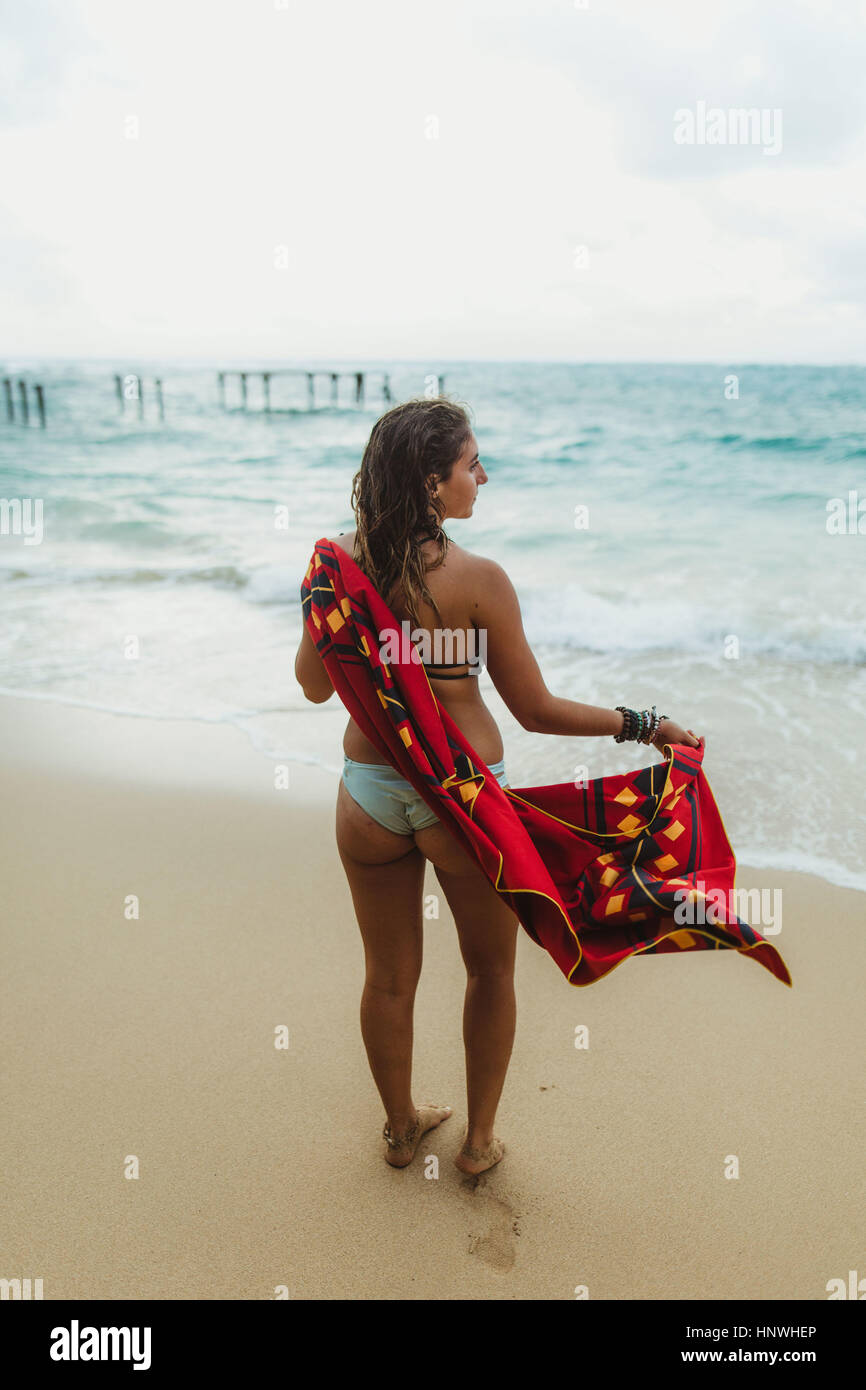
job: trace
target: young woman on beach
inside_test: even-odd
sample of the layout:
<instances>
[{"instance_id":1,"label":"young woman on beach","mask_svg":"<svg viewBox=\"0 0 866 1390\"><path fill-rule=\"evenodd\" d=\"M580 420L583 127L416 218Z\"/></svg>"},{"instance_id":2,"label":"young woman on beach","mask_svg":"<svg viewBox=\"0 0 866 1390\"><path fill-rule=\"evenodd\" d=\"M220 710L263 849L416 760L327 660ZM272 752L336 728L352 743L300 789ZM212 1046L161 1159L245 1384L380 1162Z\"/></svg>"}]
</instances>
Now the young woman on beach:
<instances>
[{"instance_id":1,"label":"young woman on beach","mask_svg":"<svg viewBox=\"0 0 866 1390\"><path fill-rule=\"evenodd\" d=\"M336 836L365 949L366 973L361 1005L361 1029L371 1070L385 1109L385 1159L396 1168L411 1162L422 1136L451 1115L451 1106L413 1103L411 1088L414 1000L422 962L422 902L426 860L430 860L454 917L467 976L463 1023L469 1124L455 1164L466 1173L479 1174L499 1162L505 1150L493 1127L515 1034L514 968L518 919L476 863L413 788L379 753L350 717L343 739L344 767L337 798ZM554 696L547 688L524 633L517 594L500 564L457 546L441 528L445 519L471 517L479 488L488 482L468 416L461 406L441 397L409 401L390 410L375 424L353 483L352 504L358 529L329 539L353 558L400 621L410 622L413 638L426 633L433 653L435 634L466 633L465 656L482 633L485 664L493 684L521 726L534 732L573 736L615 736L624 732L624 713ZM445 661L425 667L437 699L502 785L506 785L502 736L482 697L470 662ZM335 691L306 627L295 661L295 674L309 700L322 704ZM665 718L655 730L654 747L674 742L698 747L699 737Z\"/></svg>"}]
</instances>

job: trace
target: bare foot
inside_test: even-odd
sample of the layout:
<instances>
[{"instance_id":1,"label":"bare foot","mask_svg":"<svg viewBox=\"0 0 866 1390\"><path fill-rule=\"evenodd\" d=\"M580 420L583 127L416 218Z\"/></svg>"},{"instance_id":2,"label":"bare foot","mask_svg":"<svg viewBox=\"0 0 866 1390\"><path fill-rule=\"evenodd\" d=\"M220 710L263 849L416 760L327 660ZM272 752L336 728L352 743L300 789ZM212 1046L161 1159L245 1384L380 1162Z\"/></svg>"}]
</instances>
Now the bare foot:
<instances>
[{"instance_id":1,"label":"bare foot","mask_svg":"<svg viewBox=\"0 0 866 1390\"><path fill-rule=\"evenodd\" d=\"M494 1136L490 1144L483 1148L472 1147L466 1141L454 1161L457 1167L470 1175L477 1175L486 1171L500 1162L505 1152L505 1147L503 1143L498 1137Z\"/></svg>"},{"instance_id":2,"label":"bare foot","mask_svg":"<svg viewBox=\"0 0 866 1390\"><path fill-rule=\"evenodd\" d=\"M387 1124L382 1132L386 1142L385 1159L391 1166L403 1168L412 1162L421 1139L425 1133L436 1127L451 1115L452 1106L423 1105L418 1107L416 1123L410 1129L400 1135L392 1135Z\"/></svg>"}]
</instances>

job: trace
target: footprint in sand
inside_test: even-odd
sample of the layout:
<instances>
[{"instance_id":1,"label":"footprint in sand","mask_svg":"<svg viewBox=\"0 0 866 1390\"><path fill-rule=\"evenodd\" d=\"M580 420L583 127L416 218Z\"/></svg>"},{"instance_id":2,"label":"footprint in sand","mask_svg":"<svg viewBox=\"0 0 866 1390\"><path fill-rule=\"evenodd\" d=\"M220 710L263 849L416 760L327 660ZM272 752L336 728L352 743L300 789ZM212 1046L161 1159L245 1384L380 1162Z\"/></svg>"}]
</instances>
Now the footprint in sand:
<instances>
[{"instance_id":1,"label":"footprint in sand","mask_svg":"<svg viewBox=\"0 0 866 1390\"><path fill-rule=\"evenodd\" d=\"M468 1176L461 1181L461 1195L472 1204L473 1217L477 1218L476 1229L470 1232L468 1251L496 1270L506 1272L514 1266L516 1255L515 1237L519 1234L517 1217L512 1207L506 1200L496 1197L484 1190L486 1185L485 1174Z\"/></svg>"}]
</instances>

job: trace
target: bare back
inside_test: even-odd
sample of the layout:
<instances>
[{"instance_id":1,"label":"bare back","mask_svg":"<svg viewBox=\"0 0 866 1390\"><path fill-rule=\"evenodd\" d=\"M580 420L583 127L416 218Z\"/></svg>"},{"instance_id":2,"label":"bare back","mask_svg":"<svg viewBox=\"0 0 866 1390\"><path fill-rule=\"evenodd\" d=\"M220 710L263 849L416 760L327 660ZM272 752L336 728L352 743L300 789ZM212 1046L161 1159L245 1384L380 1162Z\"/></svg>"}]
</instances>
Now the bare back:
<instances>
[{"instance_id":1,"label":"bare back","mask_svg":"<svg viewBox=\"0 0 866 1390\"><path fill-rule=\"evenodd\" d=\"M486 562L450 541L444 564L426 572L427 587L439 606L444 628L466 633L466 651L478 650L476 635L482 607L483 572ZM436 698L488 766L502 759L504 751L500 730L481 696L477 675L461 679L443 679L428 671L431 687ZM413 619L398 588L392 596L389 605L398 621L409 620L413 631L426 632L430 639L430 651L435 652L434 632L441 625L429 603L422 603L418 623ZM343 738L344 754L355 761L380 764L386 762L350 716ZM354 557L355 531L328 539ZM423 542L422 552L429 563L436 559L438 548L434 542Z\"/></svg>"}]
</instances>

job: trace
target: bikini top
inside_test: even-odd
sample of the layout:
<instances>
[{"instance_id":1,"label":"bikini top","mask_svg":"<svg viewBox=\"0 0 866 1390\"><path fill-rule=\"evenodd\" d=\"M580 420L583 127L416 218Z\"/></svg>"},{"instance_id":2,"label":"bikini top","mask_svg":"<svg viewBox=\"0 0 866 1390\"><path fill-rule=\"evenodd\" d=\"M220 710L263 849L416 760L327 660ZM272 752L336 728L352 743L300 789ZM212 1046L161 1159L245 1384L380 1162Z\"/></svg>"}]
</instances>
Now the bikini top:
<instances>
[{"instance_id":1,"label":"bikini top","mask_svg":"<svg viewBox=\"0 0 866 1390\"><path fill-rule=\"evenodd\" d=\"M449 679L453 680L476 677L478 672L471 670L450 674L444 674L444 672L452 670L456 667L469 665L466 661L454 663L421 663L428 675L437 680ZM416 537L421 541L438 539L435 535L427 533Z\"/></svg>"},{"instance_id":2,"label":"bikini top","mask_svg":"<svg viewBox=\"0 0 866 1390\"><path fill-rule=\"evenodd\" d=\"M449 679L454 680L476 677L478 672L471 670L451 674L444 674L448 671L453 671L455 667L469 665L466 661L455 663L421 663L428 675L437 680ZM420 541L438 539L435 535L427 533L419 535L416 539Z\"/></svg>"}]
</instances>

